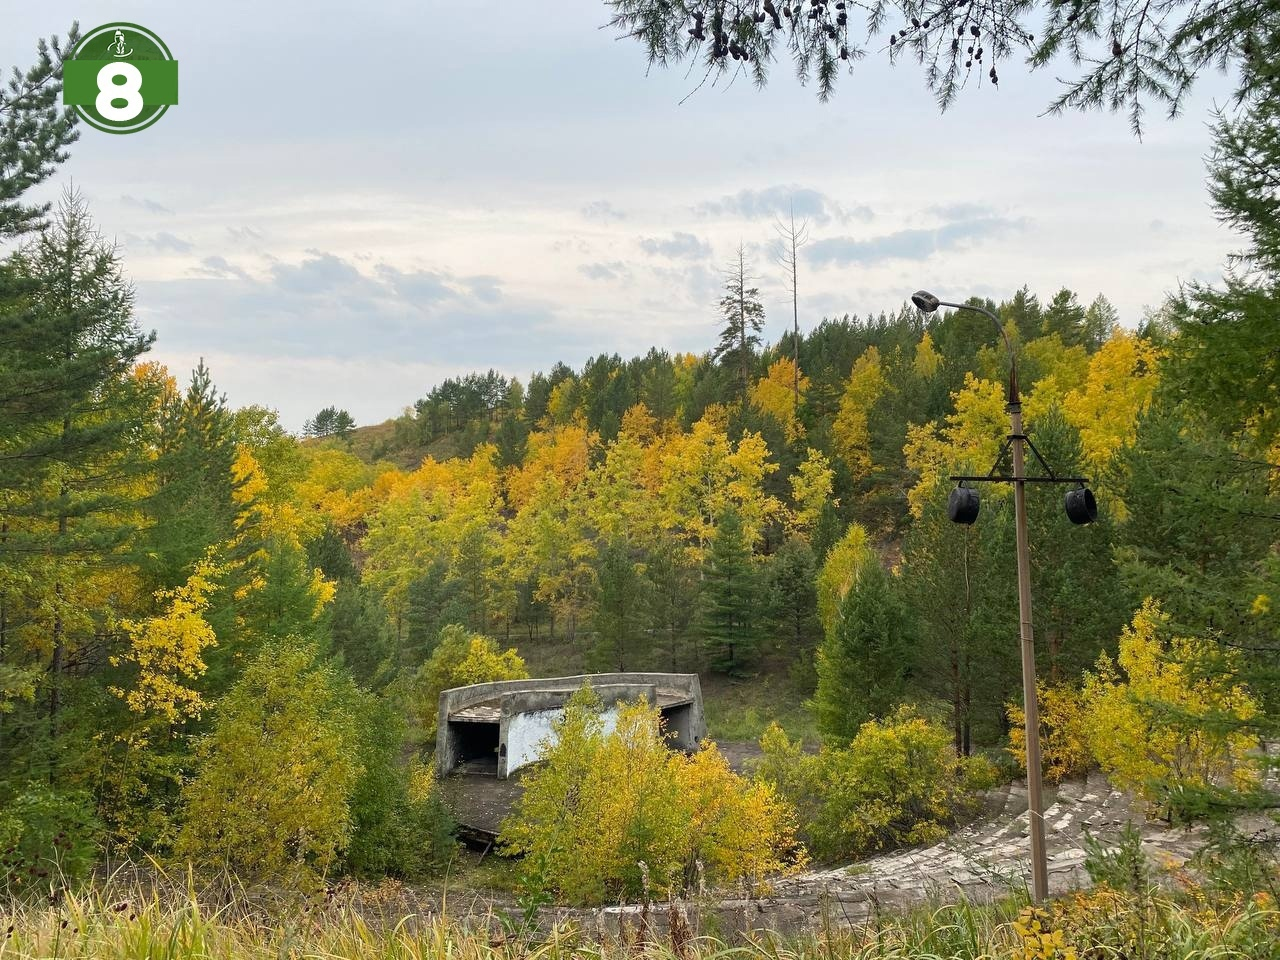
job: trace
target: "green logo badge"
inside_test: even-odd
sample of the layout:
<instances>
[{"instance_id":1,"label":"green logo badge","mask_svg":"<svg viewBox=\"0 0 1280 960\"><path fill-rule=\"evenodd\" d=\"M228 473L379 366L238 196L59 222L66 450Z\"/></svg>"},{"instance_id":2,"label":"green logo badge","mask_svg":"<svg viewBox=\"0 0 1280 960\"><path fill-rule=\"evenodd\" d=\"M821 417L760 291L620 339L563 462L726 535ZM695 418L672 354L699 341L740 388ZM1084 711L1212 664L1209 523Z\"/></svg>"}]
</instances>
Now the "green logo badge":
<instances>
[{"instance_id":1,"label":"green logo badge","mask_svg":"<svg viewBox=\"0 0 1280 960\"><path fill-rule=\"evenodd\" d=\"M170 106L178 103L178 63L160 38L145 28L133 23L117 22L100 26L86 33L76 46L73 58L64 62L63 103L74 106L79 116L88 124L105 132L120 134L137 132L155 123Z\"/></svg>"}]
</instances>

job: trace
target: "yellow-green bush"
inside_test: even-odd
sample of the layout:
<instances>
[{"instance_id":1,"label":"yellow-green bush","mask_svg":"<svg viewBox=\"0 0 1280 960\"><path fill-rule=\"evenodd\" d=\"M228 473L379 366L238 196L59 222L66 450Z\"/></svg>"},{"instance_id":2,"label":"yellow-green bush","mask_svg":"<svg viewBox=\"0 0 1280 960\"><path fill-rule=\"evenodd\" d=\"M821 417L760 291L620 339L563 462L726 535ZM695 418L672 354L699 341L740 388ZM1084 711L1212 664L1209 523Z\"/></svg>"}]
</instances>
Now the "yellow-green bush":
<instances>
[{"instance_id":1,"label":"yellow-green bush","mask_svg":"<svg viewBox=\"0 0 1280 960\"><path fill-rule=\"evenodd\" d=\"M1086 674L1083 692L1084 730L1091 753L1116 786L1136 791L1154 801L1172 787L1249 789L1258 783L1258 740L1251 727L1261 707L1239 678L1239 657L1203 638L1175 636L1159 603L1148 598L1121 635L1116 661L1101 655L1094 673Z\"/></svg>"},{"instance_id":2,"label":"yellow-green bush","mask_svg":"<svg viewBox=\"0 0 1280 960\"><path fill-rule=\"evenodd\" d=\"M1043 777L1048 783L1057 783L1065 778L1084 774L1094 762L1089 748L1086 712L1080 691L1068 684L1048 685L1041 682L1038 686L1039 726ZM1010 723L1009 752L1025 771L1026 765L1025 712L1020 704L1008 704L1007 715Z\"/></svg>"},{"instance_id":3,"label":"yellow-green bush","mask_svg":"<svg viewBox=\"0 0 1280 960\"><path fill-rule=\"evenodd\" d=\"M423 735L430 740L436 734L439 695L444 690L460 686L497 681L527 679L529 675L525 662L512 647L502 652L494 640L455 624L441 629L438 642L429 659L419 668L414 685L413 700Z\"/></svg>"},{"instance_id":4,"label":"yellow-green bush","mask_svg":"<svg viewBox=\"0 0 1280 960\"><path fill-rule=\"evenodd\" d=\"M760 741L764 754L756 775L797 807L805 843L815 856L824 860L846 859L894 846L937 842L971 805L974 794L995 782L995 768L984 758L956 758L949 731L903 707L891 719L865 723L847 747L824 745L818 753L807 753L775 724Z\"/></svg>"},{"instance_id":5,"label":"yellow-green bush","mask_svg":"<svg viewBox=\"0 0 1280 960\"><path fill-rule=\"evenodd\" d=\"M503 826L502 843L508 853L524 855L527 880L569 902L594 903L679 892L698 879L699 868L709 882L746 879L754 883L799 861L793 812L768 784L750 782L733 773L712 743L690 757L667 749L657 709L643 702L619 705L615 724L608 730L595 695L585 689L574 697L541 754L541 763L524 776L525 792L515 812Z\"/></svg>"}]
</instances>

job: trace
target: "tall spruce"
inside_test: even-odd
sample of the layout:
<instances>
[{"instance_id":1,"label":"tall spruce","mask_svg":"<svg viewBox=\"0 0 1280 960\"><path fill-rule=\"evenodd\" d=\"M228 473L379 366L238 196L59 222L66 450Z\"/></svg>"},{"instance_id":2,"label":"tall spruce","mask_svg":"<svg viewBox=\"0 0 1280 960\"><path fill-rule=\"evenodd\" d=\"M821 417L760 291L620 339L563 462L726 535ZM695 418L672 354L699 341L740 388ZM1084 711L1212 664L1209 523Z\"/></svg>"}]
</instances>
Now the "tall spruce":
<instances>
[{"instance_id":1,"label":"tall spruce","mask_svg":"<svg viewBox=\"0 0 1280 960\"><path fill-rule=\"evenodd\" d=\"M741 519L736 510L729 508L720 517L704 568L700 632L714 670L732 675L743 673L755 661L760 639L759 578L753 565L751 545L747 543Z\"/></svg>"},{"instance_id":2,"label":"tall spruce","mask_svg":"<svg viewBox=\"0 0 1280 960\"><path fill-rule=\"evenodd\" d=\"M622 671L636 669L639 663L646 659L644 615L648 591L642 565L638 563L631 546L621 537L607 542L601 553L597 573L599 589L594 620L596 641L593 659L598 667Z\"/></svg>"},{"instance_id":3,"label":"tall spruce","mask_svg":"<svg viewBox=\"0 0 1280 960\"><path fill-rule=\"evenodd\" d=\"M914 613L904 601L893 577L875 560L864 565L840 604L838 621L820 648L817 659L818 680L814 703L820 730L829 740L847 745L866 721L886 718L909 694L917 646L917 631Z\"/></svg>"}]
</instances>

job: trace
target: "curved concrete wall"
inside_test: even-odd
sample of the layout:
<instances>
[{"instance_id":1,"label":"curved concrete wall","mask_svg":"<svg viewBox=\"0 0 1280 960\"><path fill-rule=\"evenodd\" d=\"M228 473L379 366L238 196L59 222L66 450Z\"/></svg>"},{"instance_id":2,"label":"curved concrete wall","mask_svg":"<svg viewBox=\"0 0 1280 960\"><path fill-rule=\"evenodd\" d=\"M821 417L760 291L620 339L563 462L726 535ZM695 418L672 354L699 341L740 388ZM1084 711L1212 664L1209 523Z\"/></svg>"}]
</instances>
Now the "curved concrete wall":
<instances>
[{"instance_id":1,"label":"curved concrete wall","mask_svg":"<svg viewBox=\"0 0 1280 960\"><path fill-rule=\"evenodd\" d=\"M440 696L435 760L438 773L444 776L456 766L459 756L459 727L476 721L454 721L449 718L459 711L495 701L499 704L497 775L501 778L536 759L537 747L547 737L570 695L589 684L606 705L642 697L654 704L661 694L691 701L687 707L678 707L679 719L671 724L672 746L694 750L705 735L700 684L697 674L653 673L611 673L554 678L491 682L446 690ZM606 711L606 724L617 715L611 705Z\"/></svg>"}]
</instances>

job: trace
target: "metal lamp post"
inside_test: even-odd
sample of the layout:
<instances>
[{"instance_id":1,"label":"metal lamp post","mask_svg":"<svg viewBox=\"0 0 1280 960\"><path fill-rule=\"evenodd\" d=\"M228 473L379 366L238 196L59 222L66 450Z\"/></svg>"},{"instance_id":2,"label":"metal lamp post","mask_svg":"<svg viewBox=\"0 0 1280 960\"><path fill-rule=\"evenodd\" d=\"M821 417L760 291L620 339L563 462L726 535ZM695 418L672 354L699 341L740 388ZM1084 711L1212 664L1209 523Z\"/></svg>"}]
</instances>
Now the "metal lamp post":
<instances>
[{"instance_id":1,"label":"metal lamp post","mask_svg":"<svg viewBox=\"0 0 1280 960\"><path fill-rule=\"evenodd\" d=\"M984 314L994 323L1003 340L1009 355L1009 377L1007 386L1006 409L1010 416L1010 432L990 473L985 476L951 476L959 485L952 493L948 507L951 520L969 525L976 520L979 507L978 492L965 483L992 482L1011 482L1014 488L1017 568L1024 709L1033 901L1040 902L1048 896L1047 863L1043 814L1041 758L1032 611L1026 492L1027 482L1071 483L1079 487L1067 493L1066 506L1068 517L1075 523L1088 523L1096 518L1096 502L1083 477L1057 478L1023 431L1015 352L1006 332L994 313L977 305L945 302L925 291L918 291L910 299L922 312L933 313L941 306ZM1036 459L1045 469L1047 476L1028 477L1025 472L1024 445L1030 448ZM1006 448L1011 450L1013 476L1000 476L995 473Z\"/></svg>"}]
</instances>

